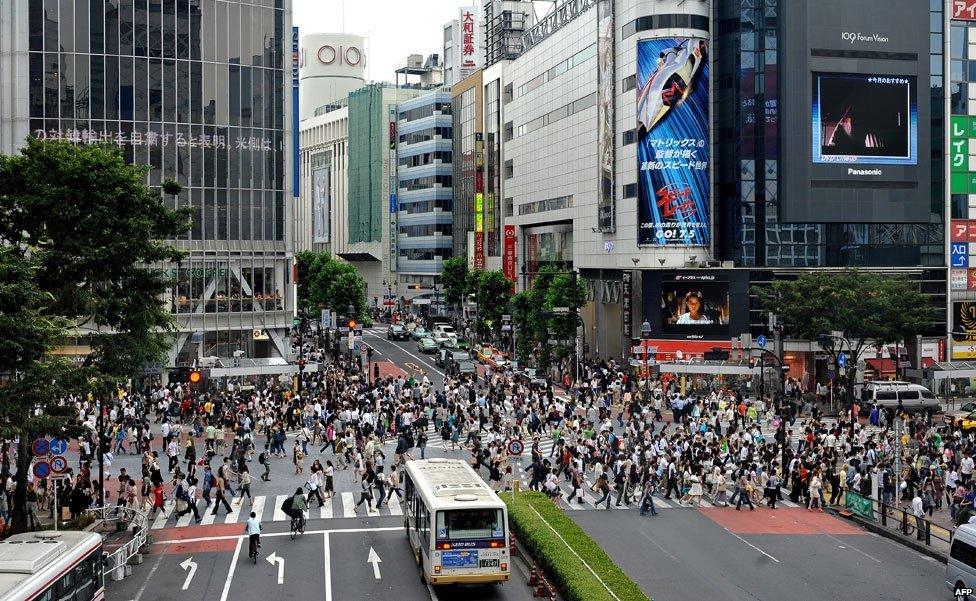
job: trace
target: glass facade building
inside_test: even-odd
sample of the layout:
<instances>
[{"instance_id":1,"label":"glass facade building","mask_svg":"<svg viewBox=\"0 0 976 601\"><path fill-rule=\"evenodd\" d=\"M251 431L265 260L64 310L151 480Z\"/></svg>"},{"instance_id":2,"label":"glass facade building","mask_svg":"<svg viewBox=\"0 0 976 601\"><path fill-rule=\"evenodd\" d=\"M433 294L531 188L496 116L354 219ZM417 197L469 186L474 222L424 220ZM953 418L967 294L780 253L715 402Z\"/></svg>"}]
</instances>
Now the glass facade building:
<instances>
[{"instance_id":1,"label":"glass facade building","mask_svg":"<svg viewBox=\"0 0 976 601\"><path fill-rule=\"evenodd\" d=\"M930 78L932 155L924 158L932 162L931 219L926 223L893 224L823 223L780 223L778 166L785 149L780 148L778 96L778 45L792 42L781 38L778 7L783 0L719 0L715 3L716 25L713 32L716 48L714 67L717 73L716 140L718 194L716 240L717 257L743 267L797 268L858 266L867 267L944 267L944 188L942 140L945 133L943 67L943 13L941 0L918 0L931 2L929 27L931 74Z\"/></svg>"},{"instance_id":2,"label":"glass facade building","mask_svg":"<svg viewBox=\"0 0 976 601\"><path fill-rule=\"evenodd\" d=\"M127 161L150 166L147 183L151 186L172 178L184 187L177 203L193 208L191 229L174 243L190 253L182 264L165 266L178 281L168 300L179 329L168 364L184 364L205 356L231 357L237 350L255 358L286 355L281 334L290 321L289 264L286 231L289 171L291 81L284 80L292 59L286 50L291 41L290 0L12 0L26 4L28 94L28 106L13 111L29 118L27 134L40 138L68 140L78 144L108 143L120 147Z\"/></svg>"},{"instance_id":3,"label":"glass facade building","mask_svg":"<svg viewBox=\"0 0 976 601\"><path fill-rule=\"evenodd\" d=\"M434 284L434 278L440 273L443 261L453 255L452 227L453 223L453 134L452 99L450 91L436 91L401 103L398 108L397 130L400 140L397 150L397 181L399 202L397 221L397 271L401 283Z\"/></svg>"}]
</instances>

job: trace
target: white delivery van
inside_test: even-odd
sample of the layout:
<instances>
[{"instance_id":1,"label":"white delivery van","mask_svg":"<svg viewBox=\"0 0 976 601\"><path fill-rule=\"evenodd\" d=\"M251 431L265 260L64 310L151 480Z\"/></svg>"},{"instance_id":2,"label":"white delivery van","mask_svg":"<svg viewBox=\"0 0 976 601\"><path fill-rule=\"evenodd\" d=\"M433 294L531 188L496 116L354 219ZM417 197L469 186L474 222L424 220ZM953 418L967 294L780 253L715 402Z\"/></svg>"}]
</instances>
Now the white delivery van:
<instances>
[{"instance_id":1,"label":"white delivery van","mask_svg":"<svg viewBox=\"0 0 976 601\"><path fill-rule=\"evenodd\" d=\"M876 404L880 407L896 408L900 401L906 412L913 413L931 409L933 413L940 411L942 407L941 401L929 390L922 385L899 381L878 381L865 384L861 392L861 404L862 410L868 410L872 404Z\"/></svg>"}]
</instances>

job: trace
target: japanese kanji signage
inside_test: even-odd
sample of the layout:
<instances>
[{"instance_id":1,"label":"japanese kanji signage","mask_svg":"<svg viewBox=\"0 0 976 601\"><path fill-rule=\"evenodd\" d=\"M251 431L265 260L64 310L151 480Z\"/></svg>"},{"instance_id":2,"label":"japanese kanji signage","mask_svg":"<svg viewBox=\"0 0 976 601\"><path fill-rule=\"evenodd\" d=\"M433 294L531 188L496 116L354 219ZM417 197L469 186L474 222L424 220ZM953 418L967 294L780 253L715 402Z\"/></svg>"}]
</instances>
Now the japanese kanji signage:
<instances>
[{"instance_id":1,"label":"japanese kanji signage","mask_svg":"<svg viewBox=\"0 0 976 601\"><path fill-rule=\"evenodd\" d=\"M170 133L162 133L154 131L140 131L136 130L129 132L112 130L72 129L52 129L48 130L38 129L33 131L33 136L38 139L61 140L83 145L106 144L113 144L120 147L127 146L166 147L173 146L182 147L244 150L248 151L269 152L274 151L272 139L266 138L203 134L199 135L188 135L182 132Z\"/></svg>"},{"instance_id":2,"label":"japanese kanji signage","mask_svg":"<svg viewBox=\"0 0 976 601\"><path fill-rule=\"evenodd\" d=\"M481 33L479 14L477 6L469 6L460 8L459 15L459 39L455 45L458 50L458 62L462 79L482 67L482 58L480 37Z\"/></svg>"}]
</instances>

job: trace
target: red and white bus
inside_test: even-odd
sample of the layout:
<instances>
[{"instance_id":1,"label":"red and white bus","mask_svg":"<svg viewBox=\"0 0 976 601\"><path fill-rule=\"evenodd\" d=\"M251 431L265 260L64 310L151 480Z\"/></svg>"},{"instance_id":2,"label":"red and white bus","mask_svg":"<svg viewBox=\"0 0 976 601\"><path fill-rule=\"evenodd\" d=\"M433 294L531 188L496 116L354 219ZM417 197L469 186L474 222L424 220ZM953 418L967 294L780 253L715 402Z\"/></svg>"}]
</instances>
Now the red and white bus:
<instances>
[{"instance_id":1,"label":"red and white bus","mask_svg":"<svg viewBox=\"0 0 976 601\"><path fill-rule=\"evenodd\" d=\"M57 532L45 531L12 536L0 542L0 601L104 601L105 595L103 568L102 539L98 534L74 531Z\"/></svg>"}]
</instances>

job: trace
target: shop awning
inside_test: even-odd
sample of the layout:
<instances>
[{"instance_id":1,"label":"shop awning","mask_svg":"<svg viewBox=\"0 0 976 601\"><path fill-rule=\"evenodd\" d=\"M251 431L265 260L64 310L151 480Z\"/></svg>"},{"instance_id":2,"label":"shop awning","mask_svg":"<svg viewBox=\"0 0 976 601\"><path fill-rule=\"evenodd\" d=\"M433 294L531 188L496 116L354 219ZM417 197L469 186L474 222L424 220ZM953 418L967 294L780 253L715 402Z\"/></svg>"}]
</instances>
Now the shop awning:
<instances>
[{"instance_id":1,"label":"shop awning","mask_svg":"<svg viewBox=\"0 0 976 601\"><path fill-rule=\"evenodd\" d=\"M880 374L889 374L894 375L896 372L896 363L894 359L886 358L875 358L873 359L866 359L865 362L871 369ZM931 367L935 362L932 358L923 357L923 369ZM911 369L910 363L903 360L899 368L900 370Z\"/></svg>"}]
</instances>

